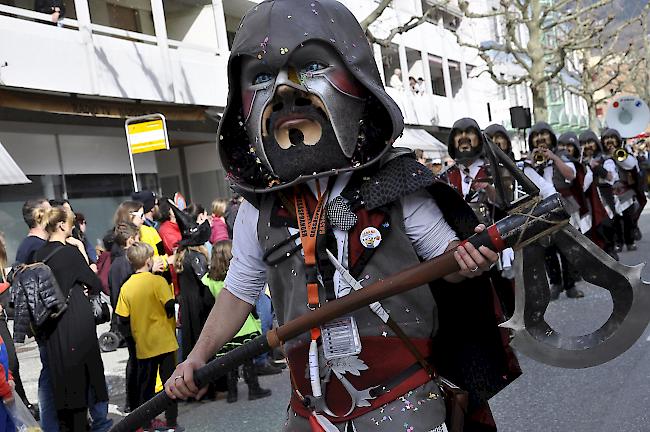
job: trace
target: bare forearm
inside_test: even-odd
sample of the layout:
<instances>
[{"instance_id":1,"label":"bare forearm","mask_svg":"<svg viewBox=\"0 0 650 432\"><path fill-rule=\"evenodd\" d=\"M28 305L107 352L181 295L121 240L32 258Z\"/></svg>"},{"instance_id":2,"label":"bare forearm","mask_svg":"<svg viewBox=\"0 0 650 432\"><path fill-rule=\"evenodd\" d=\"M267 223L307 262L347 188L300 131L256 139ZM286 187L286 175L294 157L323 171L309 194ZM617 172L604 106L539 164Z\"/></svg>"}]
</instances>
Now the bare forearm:
<instances>
[{"instance_id":1,"label":"bare forearm","mask_svg":"<svg viewBox=\"0 0 650 432\"><path fill-rule=\"evenodd\" d=\"M220 293L210 313L199 338L194 348L188 357L194 357L206 362L215 355L215 353L237 333L252 310L252 305L243 301L236 297L225 288Z\"/></svg>"},{"instance_id":2,"label":"bare forearm","mask_svg":"<svg viewBox=\"0 0 650 432\"><path fill-rule=\"evenodd\" d=\"M561 158L557 157L554 161L555 164L558 169L562 175L567 181L572 181L575 177L575 173Z\"/></svg>"}]
</instances>

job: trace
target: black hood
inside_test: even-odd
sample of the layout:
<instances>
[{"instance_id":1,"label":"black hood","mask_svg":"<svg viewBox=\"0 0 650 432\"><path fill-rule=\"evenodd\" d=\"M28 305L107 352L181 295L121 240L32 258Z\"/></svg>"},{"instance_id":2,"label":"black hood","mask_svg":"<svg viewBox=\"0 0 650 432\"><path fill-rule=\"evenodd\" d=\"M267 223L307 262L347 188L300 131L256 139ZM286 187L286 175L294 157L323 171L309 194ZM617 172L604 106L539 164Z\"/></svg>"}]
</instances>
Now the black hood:
<instances>
[{"instance_id":1,"label":"black hood","mask_svg":"<svg viewBox=\"0 0 650 432\"><path fill-rule=\"evenodd\" d=\"M265 63L271 70L278 71L284 66L293 50L309 41L315 41L329 45L337 51L349 71L368 91L363 122L369 124L367 130L376 136L367 147L357 151L351 160L359 162L347 168L316 173L316 177L324 176L362 168L378 161L402 132L404 124L400 109L385 91L375 61L373 50L354 15L343 5L335 0L266 0L253 8L243 17L234 40L228 64L228 77L229 89L228 102L219 126L218 143L220 158L230 180L237 189L253 192L267 192L302 182L315 176L302 176L289 183L277 185L277 181L263 165L258 162L255 153L250 150L254 148L245 130L239 79L242 58L251 57Z\"/></svg>"},{"instance_id":2,"label":"black hood","mask_svg":"<svg viewBox=\"0 0 650 432\"><path fill-rule=\"evenodd\" d=\"M456 149L453 140L453 138L456 132L461 132L471 128L475 129L477 131L479 138L481 142L481 149L485 146L486 142L486 138L484 137L478 124L474 119L470 118L463 118L456 121L453 125L448 137L447 145L448 147L448 152L451 158L455 160L457 159L456 153Z\"/></svg>"},{"instance_id":3,"label":"black hood","mask_svg":"<svg viewBox=\"0 0 650 432\"><path fill-rule=\"evenodd\" d=\"M199 246L203 245L209 240L211 232L211 228L207 220L200 225L196 223L192 216L176 207L171 201L168 201L171 208L175 216L177 224L181 233L182 238L177 244L182 247Z\"/></svg>"},{"instance_id":4,"label":"black hood","mask_svg":"<svg viewBox=\"0 0 650 432\"><path fill-rule=\"evenodd\" d=\"M604 130L601 136L601 144L605 139L607 137L613 137L617 138L620 147L624 143L620 134L617 130L612 128L609 128Z\"/></svg>"},{"instance_id":5,"label":"black hood","mask_svg":"<svg viewBox=\"0 0 650 432\"><path fill-rule=\"evenodd\" d=\"M552 148L550 149L554 149L557 145L557 138L554 131L548 123L544 122L537 122L531 129L528 138L528 142L529 150L533 150L532 142L531 138L533 134L541 132L545 130L550 132L551 136L552 144Z\"/></svg>"},{"instance_id":6,"label":"black hood","mask_svg":"<svg viewBox=\"0 0 650 432\"><path fill-rule=\"evenodd\" d=\"M499 133L503 134L506 138L509 145L509 151L513 150L512 149L512 144L510 136L507 131L502 125L498 124L493 124L489 126L484 130L484 131L487 136L491 139L492 139L495 134Z\"/></svg>"},{"instance_id":7,"label":"black hood","mask_svg":"<svg viewBox=\"0 0 650 432\"><path fill-rule=\"evenodd\" d=\"M579 135L578 139L581 143L586 142L591 140L596 141L596 145L597 143L599 148L601 145L600 140L594 131L590 130L588 130L580 132L580 137Z\"/></svg>"},{"instance_id":8,"label":"black hood","mask_svg":"<svg viewBox=\"0 0 650 432\"><path fill-rule=\"evenodd\" d=\"M565 132L559 136L558 141L557 139L558 144L570 145L574 147L576 155L580 155L581 150L580 149L579 140L577 134L574 132Z\"/></svg>"}]
</instances>

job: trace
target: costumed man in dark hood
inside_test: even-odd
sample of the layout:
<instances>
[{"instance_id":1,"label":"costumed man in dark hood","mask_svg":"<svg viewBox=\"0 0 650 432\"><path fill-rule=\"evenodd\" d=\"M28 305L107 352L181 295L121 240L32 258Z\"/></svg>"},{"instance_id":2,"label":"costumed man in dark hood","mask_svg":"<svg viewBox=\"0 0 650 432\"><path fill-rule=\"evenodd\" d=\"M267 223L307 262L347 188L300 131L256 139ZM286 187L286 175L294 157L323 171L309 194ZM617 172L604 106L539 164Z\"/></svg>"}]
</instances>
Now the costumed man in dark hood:
<instances>
[{"instance_id":1,"label":"costumed man in dark hood","mask_svg":"<svg viewBox=\"0 0 650 432\"><path fill-rule=\"evenodd\" d=\"M234 228L233 255L223 289L195 347L164 387L172 398L191 398L204 392L196 388L191 374L237 333L267 281L280 325L375 281L457 246L457 241L483 228L462 200L405 151L391 150L392 143L403 131L403 117L396 103L386 94L368 40L351 12L336 0L266 0L245 14L233 43L228 69L230 94L219 128L219 149L222 162L234 187L246 198L239 209ZM382 301L380 309L365 308L330 322L284 344L293 388L284 431L394 431L395 425L407 423L418 430L444 431L445 407L438 387L423 366L432 355L431 334L447 325L437 310L456 315L435 301L428 285ZM461 355L466 341L436 351L437 356L463 358L467 361L448 360L459 378L467 379L471 398L468 416L493 423L489 410L477 412L488 399L514 378L508 373L505 355L493 314L491 324L478 325L475 316L468 316L477 346L492 337L493 358ZM499 256L488 250L462 246L456 258L462 270L436 285L455 295L460 290L476 307L485 309L484 291L466 281L488 269ZM378 423L379 409L391 411L392 420ZM425 404L418 411L400 409L408 402ZM386 323L391 322L403 329L403 340ZM436 363L440 375L447 372Z\"/></svg>"},{"instance_id":2,"label":"costumed man in dark hood","mask_svg":"<svg viewBox=\"0 0 650 432\"><path fill-rule=\"evenodd\" d=\"M502 125L498 124L492 124L486 128L484 132L492 141L495 144L507 155L514 161L515 157L514 153L512 149L512 144L510 136L506 129Z\"/></svg>"},{"instance_id":3,"label":"costumed man in dark hood","mask_svg":"<svg viewBox=\"0 0 650 432\"><path fill-rule=\"evenodd\" d=\"M494 171L495 167L491 164L485 153L488 138L482 133L478 124L474 119L464 118L456 121L452 127L448 140L448 152L450 156L456 163L443 172L440 177L459 193L470 206L483 224L490 225L505 216L505 208L501 208L497 203L497 187L502 187L506 205L513 201L513 183L512 178L507 171L497 166L503 176L502 184L496 185ZM511 248L503 252L498 266L490 271L490 277L501 301L506 314L510 316L514 309L514 293L512 283L500 275L500 270L511 267L514 255ZM504 312L497 311L502 317Z\"/></svg>"},{"instance_id":4,"label":"costumed man in dark hood","mask_svg":"<svg viewBox=\"0 0 650 432\"><path fill-rule=\"evenodd\" d=\"M615 207L614 226L616 234L617 252L623 251L623 242L626 246L628 251L633 251L637 249L635 242L634 235L638 219L647 201L640 183L638 161L624 147L624 143L617 129L606 129L601 136L601 142L605 153L614 160L617 170L617 177L614 183L613 191L615 199Z\"/></svg>"},{"instance_id":5,"label":"costumed man in dark hood","mask_svg":"<svg viewBox=\"0 0 650 432\"><path fill-rule=\"evenodd\" d=\"M613 217L615 213L615 202L612 188L616 174L616 166L613 160L604 154L598 137L592 130L585 130L579 136L581 162L587 172L584 189L590 208L592 226L586 235L596 244L613 258L618 260L618 255L615 249L613 221ZM587 184L590 176L592 184Z\"/></svg>"},{"instance_id":6,"label":"costumed man in dark hood","mask_svg":"<svg viewBox=\"0 0 650 432\"><path fill-rule=\"evenodd\" d=\"M566 211L571 215L572 225L579 227L580 216L586 211L584 195L578 174L576 161L572 161L564 151L560 152L557 147L557 138L550 125L544 122L538 122L531 129L528 140L531 162L540 176L553 185L555 189L564 198ZM551 283L551 299L557 299L562 291L566 291L567 296L571 298L579 298L584 297L584 293L575 287L575 278L568 260L553 244L546 251L547 272Z\"/></svg>"}]
</instances>

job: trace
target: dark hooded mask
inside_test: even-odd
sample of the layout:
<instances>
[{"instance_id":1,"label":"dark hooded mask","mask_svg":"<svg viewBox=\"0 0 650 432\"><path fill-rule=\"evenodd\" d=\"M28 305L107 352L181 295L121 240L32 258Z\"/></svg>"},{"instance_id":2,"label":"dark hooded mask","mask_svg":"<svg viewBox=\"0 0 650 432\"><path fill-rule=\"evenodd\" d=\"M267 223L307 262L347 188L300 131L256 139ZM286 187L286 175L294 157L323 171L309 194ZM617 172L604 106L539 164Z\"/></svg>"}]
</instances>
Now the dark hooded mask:
<instances>
[{"instance_id":1,"label":"dark hooded mask","mask_svg":"<svg viewBox=\"0 0 650 432\"><path fill-rule=\"evenodd\" d=\"M557 143L557 138L553 130L549 124L545 122L537 122L531 129L529 134L528 139L529 150L533 150L541 145L541 143L545 143L547 148L551 150L555 150Z\"/></svg>"},{"instance_id":2,"label":"dark hooded mask","mask_svg":"<svg viewBox=\"0 0 650 432\"><path fill-rule=\"evenodd\" d=\"M403 130L403 119L399 108L385 92L374 58L374 54L361 28L351 12L336 0L267 0L254 7L243 18L233 44L228 66L229 98L219 127L219 150L221 159L231 181L244 191L265 192L282 188L314 178L362 168L379 160Z\"/></svg>"},{"instance_id":3,"label":"dark hooded mask","mask_svg":"<svg viewBox=\"0 0 650 432\"><path fill-rule=\"evenodd\" d=\"M572 132L564 132L558 139L558 147L564 147L565 151L567 152L568 156L576 160L580 158L581 151L580 150L579 139L576 133Z\"/></svg>"},{"instance_id":4,"label":"dark hooded mask","mask_svg":"<svg viewBox=\"0 0 650 432\"><path fill-rule=\"evenodd\" d=\"M616 129L608 128L602 134L601 139L601 143L603 150L607 153L611 154L615 148L619 148L623 146L623 141L620 134ZM610 150L611 149L607 148L612 146L608 143L613 143L614 147Z\"/></svg>"},{"instance_id":5,"label":"dark hooded mask","mask_svg":"<svg viewBox=\"0 0 650 432\"><path fill-rule=\"evenodd\" d=\"M483 154L483 147L485 143L485 139L478 124L474 119L468 118L464 118L456 121L452 127L448 140L448 150L450 157L459 162L463 163L472 162Z\"/></svg>"},{"instance_id":6,"label":"dark hooded mask","mask_svg":"<svg viewBox=\"0 0 650 432\"><path fill-rule=\"evenodd\" d=\"M579 141L582 151L583 156L588 158L596 156L602 153L602 146L598 137L592 130L587 130L580 133L579 137Z\"/></svg>"},{"instance_id":7,"label":"dark hooded mask","mask_svg":"<svg viewBox=\"0 0 650 432\"><path fill-rule=\"evenodd\" d=\"M503 152L509 155L512 153L512 143L509 135L506 129L502 125L498 124L492 124L485 129L485 133L496 145L500 147ZM505 143L502 146L501 142Z\"/></svg>"},{"instance_id":8,"label":"dark hooded mask","mask_svg":"<svg viewBox=\"0 0 650 432\"><path fill-rule=\"evenodd\" d=\"M207 220L199 225L190 215L179 209L169 200L169 204L175 216L177 224L181 233L182 238L178 244L181 247L202 246L209 240L211 232L211 228Z\"/></svg>"}]
</instances>

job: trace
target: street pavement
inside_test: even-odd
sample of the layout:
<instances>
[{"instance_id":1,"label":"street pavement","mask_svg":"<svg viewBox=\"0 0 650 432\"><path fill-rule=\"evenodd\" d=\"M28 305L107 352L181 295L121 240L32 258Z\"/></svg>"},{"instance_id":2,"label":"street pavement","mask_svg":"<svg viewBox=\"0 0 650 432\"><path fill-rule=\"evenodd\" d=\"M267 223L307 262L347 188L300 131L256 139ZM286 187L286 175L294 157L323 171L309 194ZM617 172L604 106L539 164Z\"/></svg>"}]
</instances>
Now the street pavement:
<instances>
[{"instance_id":1,"label":"street pavement","mask_svg":"<svg viewBox=\"0 0 650 432\"><path fill-rule=\"evenodd\" d=\"M604 365L582 370L567 370L544 365L523 356L519 357L524 374L490 401L500 432L609 432L614 431L637 432L650 432L650 330L646 329L645 333L629 351ZM254 401L247 401L247 388L241 380L239 387L240 400L233 404L227 404L223 395L216 401L188 403L181 403L179 422L188 432L229 431L264 432L281 430L290 393L288 373L286 369L281 375L260 377L261 386L274 390L271 397ZM579 287L587 294L581 299L569 299L562 294L559 300L552 302L546 314L546 319L556 330L574 335L589 333L605 322L612 310L611 298L606 290L580 282ZM126 348L115 352L102 354L111 398L110 412L115 421L121 418L120 408L124 403L124 371L127 355ZM36 401L37 382L40 365L36 344L32 342L19 347L22 377L30 400ZM644 239L638 243L638 251L620 253L621 262L631 265L646 262L650 256L650 209L646 209L640 222ZM650 282L650 268L646 268L641 276ZM98 328L98 334L106 330L107 324Z\"/></svg>"}]
</instances>

